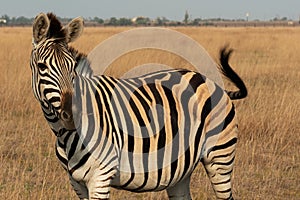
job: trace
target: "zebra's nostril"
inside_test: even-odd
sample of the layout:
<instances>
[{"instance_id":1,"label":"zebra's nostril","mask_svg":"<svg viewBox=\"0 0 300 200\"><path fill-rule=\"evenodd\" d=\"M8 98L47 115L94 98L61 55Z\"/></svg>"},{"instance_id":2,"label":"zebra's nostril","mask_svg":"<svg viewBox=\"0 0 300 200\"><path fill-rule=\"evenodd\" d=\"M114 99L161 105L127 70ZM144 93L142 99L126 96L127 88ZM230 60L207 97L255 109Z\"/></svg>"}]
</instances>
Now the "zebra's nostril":
<instances>
[{"instance_id":1,"label":"zebra's nostril","mask_svg":"<svg viewBox=\"0 0 300 200\"><path fill-rule=\"evenodd\" d=\"M61 119L65 121L67 121L71 119L71 115L64 111L62 111L61 114Z\"/></svg>"}]
</instances>

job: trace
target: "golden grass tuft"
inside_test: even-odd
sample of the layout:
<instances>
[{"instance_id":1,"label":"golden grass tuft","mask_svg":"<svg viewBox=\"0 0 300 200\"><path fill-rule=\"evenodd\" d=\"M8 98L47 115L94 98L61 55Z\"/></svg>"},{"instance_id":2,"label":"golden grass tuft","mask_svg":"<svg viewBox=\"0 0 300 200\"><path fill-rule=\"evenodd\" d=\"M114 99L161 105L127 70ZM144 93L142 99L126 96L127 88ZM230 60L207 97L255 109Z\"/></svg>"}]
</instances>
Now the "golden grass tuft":
<instances>
[{"instance_id":1,"label":"golden grass tuft","mask_svg":"<svg viewBox=\"0 0 300 200\"><path fill-rule=\"evenodd\" d=\"M300 157L299 153L300 139L300 116L299 112L300 102L300 44L300 28L177 28L176 30L184 33L191 37L205 47L216 60L220 48L228 43L235 49L231 60L231 64L244 80L249 90L249 95L247 99L235 102L240 123L240 130L233 184L235 199L300 199ZM54 145L55 139L42 115L38 102L34 99L31 89L31 74L29 64L31 45L31 28L0 28L0 79L1 83L0 94L0 199L77 199L69 183L68 176L63 170L55 156ZM107 73L113 75L121 75L128 68L118 68L118 66L130 66L140 62L137 57L158 59L155 61L173 65L178 64L178 67L187 67L185 62L171 55L166 55L149 51L143 52L133 52L133 55L128 55L113 63ZM112 35L129 28L87 28L82 37L73 45L81 51L88 53L100 42ZM214 199L213 192L202 166L199 165L194 174L191 184L194 199ZM166 192L138 194L122 191L112 190L112 199L157 199L166 198ZM233 88L226 81L226 88Z\"/></svg>"}]
</instances>

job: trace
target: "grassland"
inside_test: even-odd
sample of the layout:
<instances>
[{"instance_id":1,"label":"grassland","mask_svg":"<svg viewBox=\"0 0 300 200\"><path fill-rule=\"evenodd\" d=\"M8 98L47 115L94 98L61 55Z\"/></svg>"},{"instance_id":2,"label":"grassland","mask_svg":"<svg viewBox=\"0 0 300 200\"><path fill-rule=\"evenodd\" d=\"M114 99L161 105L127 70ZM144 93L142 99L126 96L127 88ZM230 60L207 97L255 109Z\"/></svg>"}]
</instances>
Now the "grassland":
<instances>
[{"instance_id":1,"label":"grassland","mask_svg":"<svg viewBox=\"0 0 300 200\"><path fill-rule=\"evenodd\" d=\"M211 55L216 59L220 47L228 43L235 49L231 63L247 84L249 91L249 97L244 100L235 102L240 123L240 131L234 175L234 194L237 199L300 199L300 111L300 88L300 28L178 28L177 30L186 34L204 46ZM67 175L62 169L54 154L54 143L55 139L42 115L38 102L34 99L31 88L29 60L31 48L31 28L0 28L0 169L0 199L77 199L69 183ZM97 44L110 36L125 29L123 28L87 28L80 39L72 45L81 51L87 53L93 49ZM214 199L212 190L202 166L199 165L194 174L191 185L194 199ZM122 191L112 190L112 199L161 199L166 198L166 192L138 194ZM124 60L115 66L131 65L132 59L135 63L137 58ZM162 60L175 63L171 57ZM117 73L112 69L109 73ZM233 87L226 83L227 88ZM155 60L155 56L150 56Z\"/></svg>"}]
</instances>

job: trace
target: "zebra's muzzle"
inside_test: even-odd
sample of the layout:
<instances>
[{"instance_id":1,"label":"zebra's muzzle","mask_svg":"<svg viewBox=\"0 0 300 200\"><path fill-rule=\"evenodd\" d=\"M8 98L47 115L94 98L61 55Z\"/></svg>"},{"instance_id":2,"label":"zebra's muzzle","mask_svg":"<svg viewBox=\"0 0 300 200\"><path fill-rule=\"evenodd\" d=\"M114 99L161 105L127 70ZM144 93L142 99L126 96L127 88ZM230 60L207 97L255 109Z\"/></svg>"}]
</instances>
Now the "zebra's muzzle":
<instances>
[{"instance_id":1,"label":"zebra's muzzle","mask_svg":"<svg viewBox=\"0 0 300 200\"><path fill-rule=\"evenodd\" d=\"M66 92L62 94L61 99L61 110L59 114L59 118L60 118L62 122L65 127L65 128L70 130L75 128L74 121L73 122L72 105L72 93L70 92Z\"/></svg>"},{"instance_id":2,"label":"zebra's muzzle","mask_svg":"<svg viewBox=\"0 0 300 200\"><path fill-rule=\"evenodd\" d=\"M63 125L65 129L70 130L74 130L75 128L75 126L72 114L70 114L67 112L63 110L62 110L59 117L60 118Z\"/></svg>"},{"instance_id":3,"label":"zebra's muzzle","mask_svg":"<svg viewBox=\"0 0 300 200\"><path fill-rule=\"evenodd\" d=\"M64 121L68 122L72 120L72 114L70 114L64 110L62 110L60 114L60 119Z\"/></svg>"}]
</instances>

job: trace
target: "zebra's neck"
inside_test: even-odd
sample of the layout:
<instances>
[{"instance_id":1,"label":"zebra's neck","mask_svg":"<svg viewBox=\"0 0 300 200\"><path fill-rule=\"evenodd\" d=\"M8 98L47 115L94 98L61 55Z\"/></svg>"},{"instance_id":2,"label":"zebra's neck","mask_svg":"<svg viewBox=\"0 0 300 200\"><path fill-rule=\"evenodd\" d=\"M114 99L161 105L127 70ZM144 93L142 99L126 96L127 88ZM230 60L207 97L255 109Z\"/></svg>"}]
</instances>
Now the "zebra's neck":
<instances>
[{"instance_id":1,"label":"zebra's neck","mask_svg":"<svg viewBox=\"0 0 300 200\"><path fill-rule=\"evenodd\" d=\"M91 64L87 57L87 55L79 52L79 51L72 47L69 47L69 50L76 60L75 72L79 75L86 77L89 77L93 75L93 71L91 67Z\"/></svg>"},{"instance_id":2,"label":"zebra's neck","mask_svg":"<svg viewBox=\"0 0 300 200\"><path fill-rule=\"evenodd\" d=\"M93 70L92 70L90 62L87 57L82 57L77 63L76 67L75 68L76 73L79 75L86 77L91 77L93 74Z\"/></svg>"}]
</instances>

